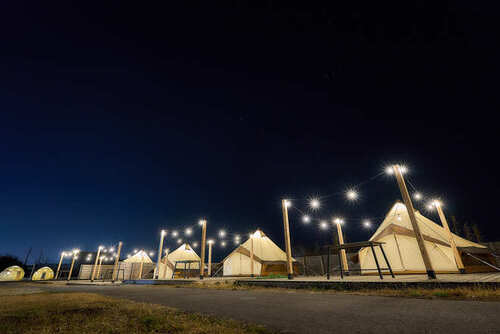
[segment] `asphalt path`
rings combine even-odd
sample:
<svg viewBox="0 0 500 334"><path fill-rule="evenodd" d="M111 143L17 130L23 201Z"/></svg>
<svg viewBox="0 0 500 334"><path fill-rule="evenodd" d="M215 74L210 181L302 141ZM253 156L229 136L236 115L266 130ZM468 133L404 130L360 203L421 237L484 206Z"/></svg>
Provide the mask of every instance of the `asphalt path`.
<svg viewBox="0 0 500 334"><path fill-rule="evenodd" d="M180 288L161 286L136 286L132 285L112 286L47 286L42 289L99 293L104 295L151 303L160 304L180 309L236 319L259 324L288 333L440 333L500 333L500 302L458 301L351 295L339 293L327 293L289 290L277 291L253 290L220 290L201 288Z"/></svg>

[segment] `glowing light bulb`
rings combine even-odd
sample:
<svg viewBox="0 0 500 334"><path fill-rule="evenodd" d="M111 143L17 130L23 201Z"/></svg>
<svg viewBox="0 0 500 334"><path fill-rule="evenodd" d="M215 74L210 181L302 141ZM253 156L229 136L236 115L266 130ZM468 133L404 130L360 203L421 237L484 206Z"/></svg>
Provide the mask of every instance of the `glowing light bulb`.
<svg viewBox="0 0 500 334"><path fill-rule="evenodd" d="M387 166L385 169L385 173L389 175L392 175L394 172L394 170L392 166Z"/></svg>
<svg viewBox="0 0 500 334"><path fill-rule="evenodd" d="M177 245L178 244L182 243L182 239L178 239L177 241Z"/></svg>
<svg viewBox="0 0 500 334"><path fill-rule="evenodd" d="M154 256L154 252L150 252L149 255L150 256Z"/></svg>
<svg viewBox="0 0 500 334"><path fill-rule="evenodd" d="M227 233L223 230L220 230L219 233L219 237L224 237L226 234Z"/></svg>
<svg viewBox="0 0 500 334"><path fill-rule="evenodd" d="M172 235L173 237L177 237L178 236L178 232L176 231L172 231Z"/></svg>
<svg viewBox="0 0 500 334"><path fill-rule="evenodd" d="M285 205L286 208L291 207L292 203L290 202L292 201L286 200L284 201Z"/></svg>
<svg viewBox="0 0 500 334"><path fill-rule="evenodd" d="M205 222L204 220L199 220L198 224L201 226L203 226Z"/></svg>
<svg viewBox="0 0 500 334"><path fill-rule="evenodd" d="M364 220L363 222L363 226L366 228L371 228L372 225L370 221L368 220Z"/></svg>
<svg viewBox="0 0 500 334"><path fill-rule="evenodd" d="M314 198L312 200L311 198L309 205L310 203L310 207L314 209L318 209L320 206L320 201L318 199Z"/></svg>
<svg viewBox="0 0 500 334"><path fill-rule="evenodd" d="M320 226L321 229L326 230L328 227L328 225L326 221L321 221L319 226Z"/></svg>
<svg viewBox="0 0 500 334"><path fill-rule="evenodd" d="M135 248L133 252L136 253L139 251L136 249Z"/></svg>
<svg viewBox="0 0 500 334"><path fill-rule="evenodd" d="M225 247L226 246L226 242L224 241L222 241L221 244L222 247Z"/></svg>
<svg viewBox="0 0 500 334"><path fill-rule="evenodd" d="M165 236L166 234L166 230L161 230L161 236Z"/></svg>
<svg viewBox="0 0 500 334"><path fill-rule="evenodd" d="M189 236L190 235L192 234L192 229L190 228L186 228L185 233L185 234Z"/></svg>
<svg viewBox="0 0 500 334"><path fill-rule="evenodd" d="M208 244L213 245L214 244L214 240L211 239L207 241Z"/></svg>
<svg viewBox="0 0 500 334"><path fill-rule="evenodd" d="M348 198L350 200L355 200L357 199L359 195L358 194L354 189L351 189L346 192L347 199Z"/></svg>
<svg viewBox="0 0 500 334"><path fill-rule="evenodd" d="M194 244L193 242L193 247L196 247L194 248L198 247L198 243L196 241Z"/></svg>
<svg viewBox="0 0 500 334"><path fill-rule="evenodd" d="M415 200L418 201L422 199L422 197L421 193L417 192L416 192L413 197L414 197Z"/></svg>
<svg viewBox="0 0 500 334"><path fill-rule="evenodd" d="M305 223L310 223L311 219L308 215L304 215L302 218L302 221Z"/></svg>
<svg viewBox="0 0 500 334"><path fill-rule="evenodd" d="M402 164L399 168L402 174L406 174L408 171L408 170L407 166L403 165Z"/></svg>

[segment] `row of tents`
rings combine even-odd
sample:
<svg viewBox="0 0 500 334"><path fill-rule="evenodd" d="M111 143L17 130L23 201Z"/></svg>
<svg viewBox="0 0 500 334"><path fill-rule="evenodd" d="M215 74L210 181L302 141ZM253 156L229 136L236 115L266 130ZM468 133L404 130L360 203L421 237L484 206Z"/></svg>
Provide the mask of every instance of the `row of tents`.
<svg viewBox="0 0 500 334"><path fill-rule="evenodd" d="M415 274L426 273L426 269L418 246L406 206L398 201L390 210L381 224L371 237L370 241L382 242L388 260L395 274ZM222 276L256 276L287 275L286 258L286 253L281 249L266 235L258 229L250 238L235 249L222 261ZM416 211L415 215L434 269L435 273L455 273L459 272L446 230L440 225ZM167 279L177 276L195 276L199 274L201 259L189 244L185 243L175 250L161 259L158 270L155 276L161 279ZM494 271L495 267L488 264L495 263L495 259L487 247L452 234L458 250L465 266L466 272L481 272ZM362 274L371 274L376 266L374 257L371 248L363 248L351 257L352 262L358 263ZM10 267L0 274L0 281L9 278L23 279L24 273L20 267ZM127 263L143 263L154 264L146 252L140 251L133 256L123 261ZM38 270L33 277L40 279L52 279L54 274L50 268L46 267ZM294 272L298 272L299 263L293 258ZM378 258L383 258L378 247L375 251Z"/></svg>
<svg viewBox="0 0 500 334"><path fill-rule="evenodd" d="M18 266L11 266L0 272L0 281L19 281L23 279L25 275L24 269ZM31 280L35 281L44 280L50 280L54 278L54 274L53 270L49 267L42 267L35 271L31 277Z"/></svg>

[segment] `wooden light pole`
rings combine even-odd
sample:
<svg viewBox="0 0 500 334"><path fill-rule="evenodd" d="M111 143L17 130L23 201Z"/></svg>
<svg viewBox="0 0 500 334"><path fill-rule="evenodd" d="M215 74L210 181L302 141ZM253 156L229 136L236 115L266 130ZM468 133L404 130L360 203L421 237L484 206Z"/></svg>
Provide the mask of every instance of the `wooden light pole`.
<svg viewBox="0 0 500 334"><path fill-rule="evenodd" d="M140 267L139 280L143 279L142 278L143 269L144 261L144 256L141 257ZM144 252L144 250L139 251L142 252Z"/></svg>
<svg viewBox="0 0 500 334"><path fill-rule="evenodd" d="M62 252L60 258L57 269L55 277L55 279L57 279L59 275L61 266L62 264L63 258L65 257L66 253L64 252Z"/></svg>
<svg viewBox="0 0 500 334"><path fill-rule="evenodd" d="M343 221L342 219L336 218L334 221L336 225L337 229L338 238L339 242L339 246L342 246L344 243L343 234L341 224L342 226ZM347 277L349 274L349 270L346 253L345 249L341 249L340 252L341 253L342 269Z"/></svg>
<svg viewBox="0 0 500 334"><path fill-rule="evenodd" d="M434 270L424 242L424 240L415 216L415 211L413 206L401 171L401 167L397 164L392 166L393 168L402 197L407 209L412 227L415 233L416 240L419 247L420 251L427 273L429 279L436 279L435 271Z"/></svg>
<svg viewBox="0 0 500 334"><path fill-rule="evenodd" d="M99 278L101 271L102 264L104 257L105 256L101 256L99 261L97 273L97 279Z"/></svg>
<svg viewBox="0 0 500 334"><path fill-rule="evenodd" d="M209 240L208 243L208 271L207 273L208 277L211 277L211 273L212 255L212 250L213 240Z"/></svg>
<svg viewBox="0 0 500 334"><path fill-rule="evenodd" d="M113 267L112 282L113 282L118 279L118 277L119 261L121 252L122 244L124 244L120 241L118 246L117 255L115 260L114 269Z"/></svg>
<svg viewBox="0 0 500 334"><path fill-rule="evenodd" d="M254 277L254 241L253 234L251 234L250 237L250 259L251 273L251 277Z"/></svg>
<svg viewBox="0 0 500 334"><path fill-rule="evenodd" d="M454 254L456 264L458 269L461 274L465 274L465 271L463 262L457 248L453 235L450 230L445 216L443 212L442 207L440 202L436 200L435 199L432 203L436 208L442 224L448 235L449 242Z"/></svg>
<svg viewBox="0 0 500 334"><path fill-rule="evenodd" d="M159 276L160 265L163 248L164 238L166 234L166 232L167 231L163 230L161 232L160 242L158 251L157 268L156 272L157 276L156 278L159 279L160 274Z"/></svg>
<svg viewBox="0 0 500 334"><path fill-rule="evenodd" d="M68 282L71 278L72 273L75 261L77 258L77 256L79 252L78 250L74 250L73 252L73 256L71 265L68 277L67 281L68 279Z"/></svg>
<svg viewBox="0 0 500 334"><path fill-rule="evenodd" d="M288 279L293 279L293 272L292 261L291 252L290 235L289 226L288 213L288 209L287 209L290 204L289 200L283 199L282 202L282 207L283 219L284 229L285 243L286 249L287 263Z"/></svg>
<svg viewBox="0 0 500 334"><path fill-rule="evenodd" d="M165 260L165 264L163 272L163 279L167 278L166 277L168 262L169 249L166 249Z"/></svg>
<svg viewBox="0 0 500 334"><path fill-rule="evenodd" d="M203 220L199 221L202 226L202 231L201 250L201 256L200 275L200 279L203 279L204 277L204 267L205 261L206 233L206 229L207 221L203 219Z"/></svg>
<svg viewBox="0 0 500 334"><path fill-rule="evenodd" d="M92 283L95 277L96 272L99 259L100 253L103 248L103 246L99 246L98 249L96 257L94 266L93 267L91 278L91 281Z"/></svg>

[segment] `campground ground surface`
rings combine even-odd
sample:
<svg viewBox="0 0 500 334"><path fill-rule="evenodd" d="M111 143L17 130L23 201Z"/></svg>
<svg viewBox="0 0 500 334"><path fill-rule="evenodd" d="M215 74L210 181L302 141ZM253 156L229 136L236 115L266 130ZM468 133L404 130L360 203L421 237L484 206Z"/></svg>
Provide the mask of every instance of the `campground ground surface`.
<svg viewBox="0 0 500 334"><path fill-rule="evenodd" d="M455 300L436 300L357 295L338 293L326 293L296 290L271 291L261 290L218 290L214 289L127 285L115 286L75 286L44 284L13 283L0 288L10 289L14 293L21 293L25 288L27 294L39 291L64 292L88 292L137 301L165 305L187 311L198 312L260 324L288 333L373 333L377 332L392 333L498 333L500 326L500 302L465 301Z"/></svg>

